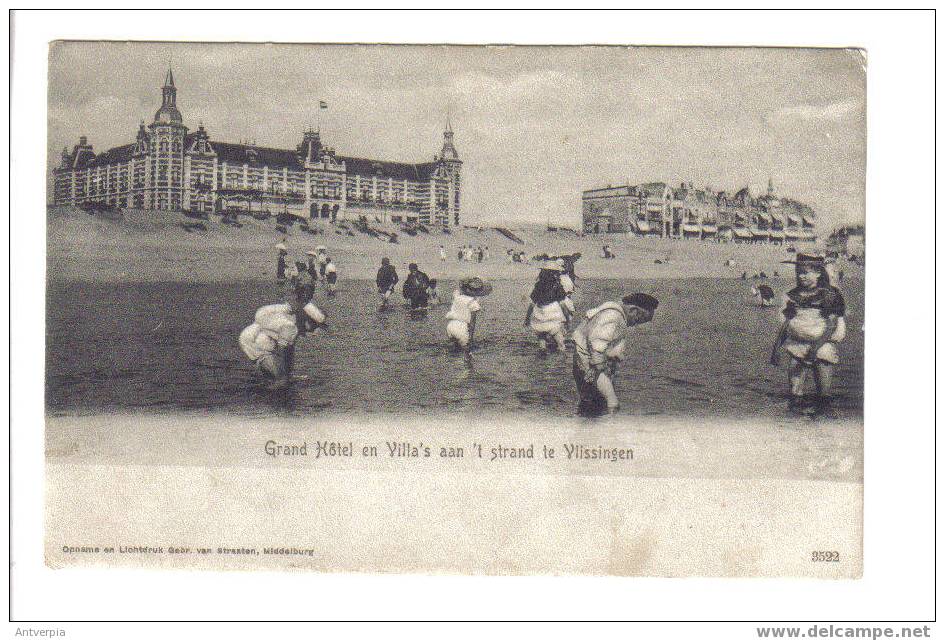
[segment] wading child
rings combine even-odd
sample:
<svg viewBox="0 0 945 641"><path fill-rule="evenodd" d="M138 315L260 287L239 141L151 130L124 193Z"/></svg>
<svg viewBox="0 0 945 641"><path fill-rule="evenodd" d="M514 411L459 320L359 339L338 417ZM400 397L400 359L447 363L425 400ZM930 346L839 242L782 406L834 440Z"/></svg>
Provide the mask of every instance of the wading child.
<svg viewBox="0 0 945 641"><path fill-rule="evenodd" d="M461 281L460 289L454 292L452 306L446 316L447 321L446 332L453 346L469 352L475 331L478 312L482 310L478 299L489 294L492 290L491 286L485 283L478 276Z"/></svg>
<svg viewBox="0 0 945 641"><path fill-rule="evenodd" d="M377 272L376 281L380 303L380 309L386 309L389 305L389 300L399 279L395 268L390 263L390 258L384 257L381 262L381 266Z"/></svg>
<svg viewBox="0 0 945 641"><path fill-rule="evenodd" d="M441 301L439 299L437 289L437 279L429 279L428 296L428 306L433 307L439 305Z"/></svg>
<svg viewBox="0 0 945 641"><path fill-rule="evenodd" d="M652 321L659 302L655 297L644 293L634 293L624 297L620 302L611 301L587 311L584 319L573 332L575 351L573 359L573 374L579 397L578 411L582 415L598 416L606 411L613 414L620 408L613 384L619 363L623 358L627 340L627 328Z"/></svg>
<svg viewBox="0 0 945 641"><path fill-rule="evenodd" d="M845 313L845 302L840 291L831 285L824 257L799 253L794 261L784 261L795 264L797 286L788 292L786 305L783 311L784 321L778 333L772 350L771 363L776 366L780 364L779 351L782 346L791 356L789 375L791 397L789 406L792 411L801 411L811 406L818 412L832 414L830 392L834 365L839 362L837 343L843 340L846 334ZM805 395L805 385L809 374L813 375L817 395L809 399Z"/></svg>
<svg viewBox="0 0 945 641"><path fill-rule="evenodd" d="M556 348L561 352L565 352L565 329L574 310L561 279L563 275L563 268L558 262L549 262L540 269L537 281L530 295L530 300L523 325L535 331L539 342L540 353Z"/></svg>

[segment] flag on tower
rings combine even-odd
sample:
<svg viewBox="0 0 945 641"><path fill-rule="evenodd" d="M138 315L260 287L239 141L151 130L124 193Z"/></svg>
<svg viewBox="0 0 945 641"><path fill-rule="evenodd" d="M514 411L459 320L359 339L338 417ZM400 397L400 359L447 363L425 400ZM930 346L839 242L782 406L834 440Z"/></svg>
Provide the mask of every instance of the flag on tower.
<svg viewBox="0 0 945 641"><path fill-rule="evenodd" d="M323 110L327 109L329 107L328 106L327 102L323 101L319 101L319 108Z"/></svg>

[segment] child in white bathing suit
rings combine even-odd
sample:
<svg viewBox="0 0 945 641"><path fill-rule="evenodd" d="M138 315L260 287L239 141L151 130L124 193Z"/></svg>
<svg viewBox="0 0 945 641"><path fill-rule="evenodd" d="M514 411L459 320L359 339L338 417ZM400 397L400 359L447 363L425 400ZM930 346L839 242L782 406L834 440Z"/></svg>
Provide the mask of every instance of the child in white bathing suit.
<svg viewBox="0 0 945 641"><path fill-rule="evenodd" d="M430 279L428 288L427 292L428 294L428 306L433 307L439 305L441 301L439 300L437 288L437 279Z"/></svg>
<svg viewBox="0 0 945 641"><path fill-rule="evenodd" d="M474 277L461 282L460 289L454 292L452 306L446 316L447 322L446 332L453 344L468 352L475 332L477 315L481 308L478 298L486 295L491 292L491 286L485 283L481 279Z"/></svg>
<svg viewBox="0 0 945 641"><path fill-rule="evenodd" d="M791 399L790 408L795 411L805 407L804 389L808 373L813 374L817 394L812 400L815 409L830 414L830 396L833 368L839 361L837 345L846 335L845 312L845 302L840 291L831 285L823 257L799 254L795 262L796 268L797 286L786 294L787 301L783 314L785 320L779 331L772 350L771 363L779 366L779 351L782 346L793 357L789 373Z"/></svg>

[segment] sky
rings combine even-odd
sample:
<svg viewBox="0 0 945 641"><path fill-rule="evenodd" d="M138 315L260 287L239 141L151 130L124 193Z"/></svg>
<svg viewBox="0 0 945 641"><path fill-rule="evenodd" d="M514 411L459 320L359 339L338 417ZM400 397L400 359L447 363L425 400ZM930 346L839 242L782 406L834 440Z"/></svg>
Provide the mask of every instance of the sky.
<svg viewBox="0 0 945 641"><path fill-rule="evenodd" d="M173 69L179 110L191 131L203 122L213 140L252 141L261 146L295 148L308 125L320 127L323 142L342 155L408 162L429 162L442 146L442 132L449 117L463 166L463 223L484 225L517 222L579 226L582 190L605 186L660 181L729 190L749 186L755 194L763 192L770 176L778 194L808 203L817 210L823 227L863 222L866 150L866 62L863 52L843 49L312 45L94 42L55 42L50 44L48 135L49 170L58 164L62 147L72 147L84 134L97 152L133 141L139 122L151 123L161 100L160 90L169 64ZM328 110L318 110L319 99L328 102Z"/></svg>

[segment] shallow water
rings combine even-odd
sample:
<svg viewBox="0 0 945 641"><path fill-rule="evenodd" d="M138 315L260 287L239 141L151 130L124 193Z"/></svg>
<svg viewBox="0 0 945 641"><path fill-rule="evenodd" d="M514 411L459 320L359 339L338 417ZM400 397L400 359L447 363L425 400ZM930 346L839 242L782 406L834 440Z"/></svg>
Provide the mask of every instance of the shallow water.
<svg viewBox="0 0 945 641"><path fill-rule="evenodd" d="M554 355L539 357L532 332L521 327L530 283L500 280L484 302L471 361L447 350L444 316L449 304L434 308L424 318L412 318L400 307L378 313L373 282L344 280L335 299L328 299L320 289L315 300L329 316L330 330L300 340L296 352L296 373L309 376L281 393L267 391L257 383L252 366L239 349L236 339L260 305L279 301L277 286L257 281L224 284L150 283L117 284L49 283L47 305L46 403L50 414L138 411L223 410L247 415L386 412L512 411L545 414L549 417L578 413L570 357ZM654 289L661 303L653 323L630 329L630 344L615 386L625 414L688 417L786 417L786 356L780 369L768 365L769 350L780 320L778 308L761 308L748 294L750 282L726 279L698 279L651 281L580 279L577 303L579 312L637 289ZM848 337L841 346L842 362L835 374L836 408L841 418L861 418L863 386L863 281L850 281L842 288L848 303ZM768 281L779 295L794 285L788 280ZM440 282L441 299L448 301L455 283Z"/></svg>

